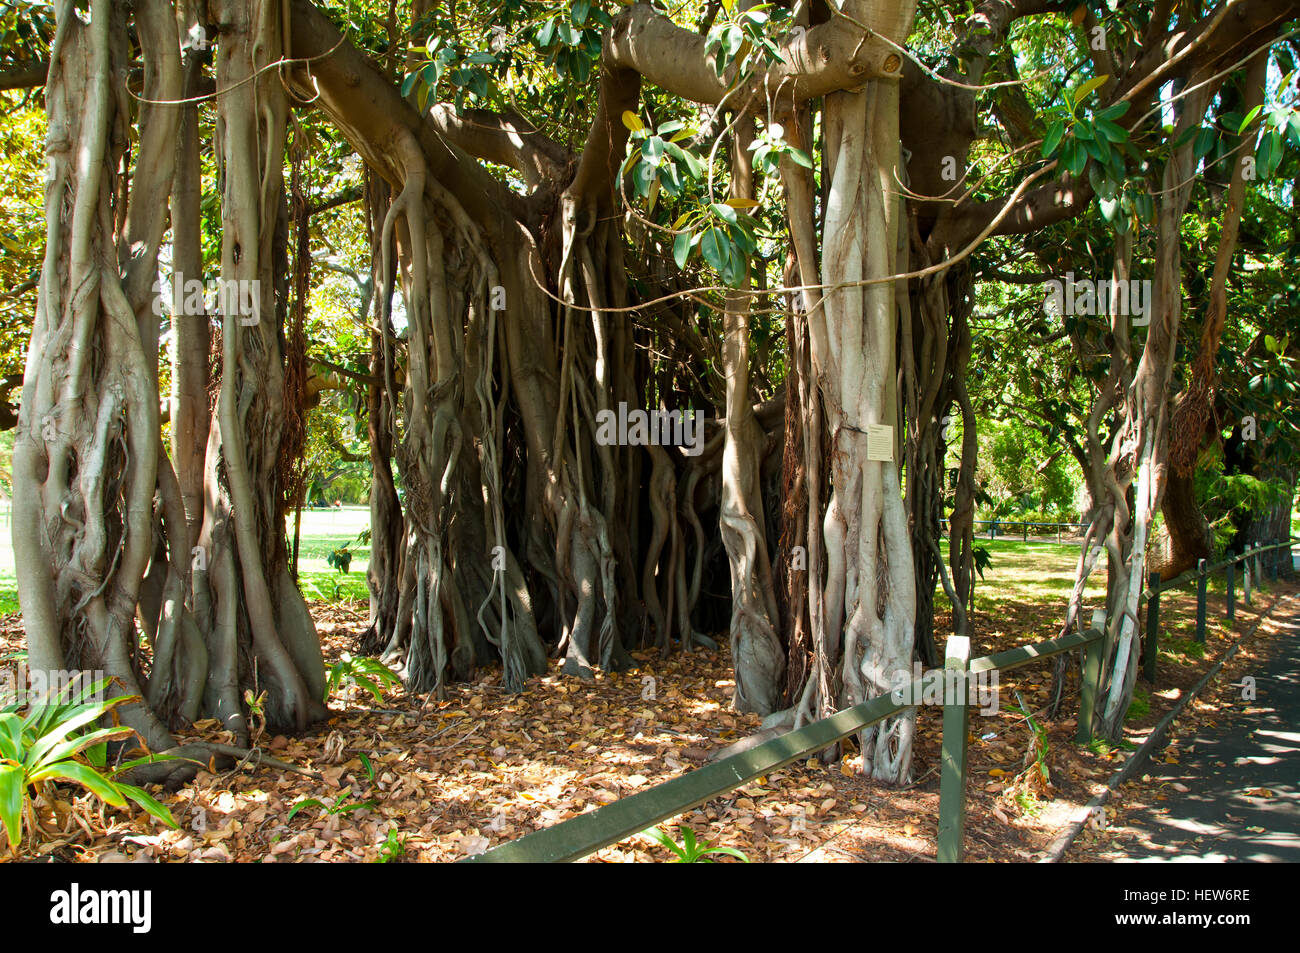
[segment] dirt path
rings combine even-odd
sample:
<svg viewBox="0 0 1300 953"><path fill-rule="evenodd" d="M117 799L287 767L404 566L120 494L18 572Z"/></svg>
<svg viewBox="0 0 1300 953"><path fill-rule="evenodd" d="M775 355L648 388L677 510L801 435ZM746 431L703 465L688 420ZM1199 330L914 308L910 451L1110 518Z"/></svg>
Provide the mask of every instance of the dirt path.
<svg viewBox="0 0 1300 953"><path fill-rule="evenodd" d="M1236 659L1215 679L1219 704L1212 717L1182 728L1182 739L1153 760L1132 792L1126 784L1129 809L1121 824L1110 826L1114 838L1106 849L1071 849L1065 859L1127 860L1151 862L1300 861L1300 598L1278 603L1273 619L1257 633L1255 651L1239 665Z"/></svg>

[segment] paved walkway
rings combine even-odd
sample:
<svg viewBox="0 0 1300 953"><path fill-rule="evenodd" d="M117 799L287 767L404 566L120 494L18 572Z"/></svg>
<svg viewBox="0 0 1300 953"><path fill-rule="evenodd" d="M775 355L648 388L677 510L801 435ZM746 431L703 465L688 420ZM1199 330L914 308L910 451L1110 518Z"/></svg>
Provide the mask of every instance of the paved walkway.
<svg viewBox="0 0 1300 953"><path fill-rule="evenodd" d="M1138 842L1129 842L1120 852L1123 859L1151 862L1244 861L1300 861L1300 605L1294 600L1278 604L1274 623L1280 630L1271 635L1252 637L1260 647L1260 666L1246 673L1256 679L1256 700L1239 702L1240 710L1191 735L1180 735L1181 764L1148 764L1138 769L1156 782L1165 781L1188 788L1187 792L1168 788L1169 798L1145 810L1127 813L1123 827L1139 832Z"/></svg>

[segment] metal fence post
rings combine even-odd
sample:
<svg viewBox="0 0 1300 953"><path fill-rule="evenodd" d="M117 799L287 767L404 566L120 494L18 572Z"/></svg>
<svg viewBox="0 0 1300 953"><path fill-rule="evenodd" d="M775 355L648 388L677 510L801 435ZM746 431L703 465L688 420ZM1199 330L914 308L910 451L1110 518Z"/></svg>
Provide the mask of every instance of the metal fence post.
<svg viewBox="0 0 1300 953"><path fill-rule="evenodd" d="M1147 619L1142 670L1143 677L1150 683L1155 684L1159 625L1159 588L1161 581L1160 573L1152 570L1148 579L1148 587L1151 591L1147 604Z"/></svg>
<svg viewBox="0 0 1300 953"><path fill-rule="evenodd" d="M1235 562L1229 561L1226 567L1226 618L1230 623L1235 621L1235 594L1236 590L1235 581Z"/></svg>
<svg viewBox="0 0 1300 953"><path fill-rule="evenodd" d="M1196 623L1196 641L1203 644L1206 639L1206 612L1208 579L1207 574L1207 561L1202 558L1198 563L1197 596Z"/></svg>
<svg viewBox="0 0 1300 953"><path fill-rule="evenodd" d="M1022 541L1027 543L1028 537L1028 523L1022 522Z"/></svg>
<svg viewBox="0 0 1300 953"><path fill-rule="evenodd" d="M1269 567L1269 579L1275 582L1278 578L1278 568L1279 556L1281 552L1281 548L1274 548L1269 551L1268 565ZM1278 539L1277 543L1282 542Z"/></svg>
<svg viewBox="0 0 1300 953"><path fill-rule="evenodd" d="M969 726L969 692L968 688L970 651L970 637L953 635L948 638L943 675L944 702L940 789L940 814L937 843L937 861L941 863L958 863L962 862L965 814L965 791L967 776L967 741Z"/></svg>
<svg viewBox="0 0 1300 953"><path fill-rule="evenodd" d="M1247 545L1244 550L1242 559L1243 575L1243 602L1248 605L1252 605L1252 585L1253 581L1251 568L1250 555L1251 546Z"/></svg>
<svg viewBox="0 0 1300 953"><path fill-rule="evenodd" d="M1090 629L1100 632L1102 636L1085 646L1081 671L1080 704L1076 742L1080 744L1089 744L1092 739L1092 725L1096 699L1099 684L1105 640L1105 610L1094 610Z"/></svg>

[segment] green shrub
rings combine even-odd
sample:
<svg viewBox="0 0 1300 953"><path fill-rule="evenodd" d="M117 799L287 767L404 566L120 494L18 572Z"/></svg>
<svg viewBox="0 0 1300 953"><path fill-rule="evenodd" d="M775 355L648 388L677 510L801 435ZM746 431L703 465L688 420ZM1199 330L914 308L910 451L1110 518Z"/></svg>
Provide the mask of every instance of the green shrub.
<svg viewBox="0 0 1300 953"><path fill-rule="evenodd" d="M331 667L328 676L324 701L328 702L330 695L346 682L368 692L377 703L382 701L381 691L393 688L401 682L398 676L379 660L367 657L355 657L345 652L340 660Z"/></svg>
<svg viewBox="0 0 1300 953"><path fill-rule="evenodd" d="M102 679L92 683L75 684L49 698L23 707L17 701L0 709L0 819L11 855L16 853L26 837L34 837L39 827L36 817L37 801L52 802L51 786L66 782L84 787L106 804L124 808L129 800L169 826L178 827L167 809L142 789L117 779L127 770L160 759L152 754L109 769L106 764L108 744L136 736L135 730L125 727L96 727L119 706L139 699L132 695L97 701L112 680Z"/></svg>
<svg viewBox="0 0 1300 953"><path fill-rule="evenodd" d="M643 832L672 852L679 863L713 863L712 854L724 854L733 856L746 863L750 862L745 854L733 848L717 846L711 846L711 843L698 841L695 832L689 827L679 826L679 831L684 840L679 845L663 828L654 828Z"/></svg>

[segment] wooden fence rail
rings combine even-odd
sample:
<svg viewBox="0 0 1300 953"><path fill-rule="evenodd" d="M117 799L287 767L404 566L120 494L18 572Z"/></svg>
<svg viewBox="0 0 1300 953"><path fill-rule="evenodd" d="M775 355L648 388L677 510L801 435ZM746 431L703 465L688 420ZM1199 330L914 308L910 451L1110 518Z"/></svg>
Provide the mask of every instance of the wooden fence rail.
<svg viewBox="0 0 1300 953"><path fill-rule="evenodd" d="M1208 580L1215 572L1224 571L1226 580L1226 618L1230 623L1236 619L1236 564L1242 563L1243 602L1252 604L1252 589L1259 589L1265 571L1273 581L1278 578L1278 564L1284 552L1289 560L1291 548L1300 538L1295 538L1265 546L1260 544L1246 546L1241 554L1212 565L1200 559L1198 567L1163 583L1158 572L1152 572L1142 596L1147 602L1147 621L1143 644L1142 674L1144 679L1153 685L1156 680L1156 666L1160 629L1160 598L1162 593L1182 587L1192 582L1196 583L1196 617L1195 642L1205 644Z"/></svg>
<svg viewBox="0 0 1300 953"><path fill-rule="evenodd" d="M948 638L944 669L930 671L900 690L867 701L618 801L507 843L463 862L573 862L738 788L759 777L821 751L874 724L912 707L934 689L934 678L942 683L944 703L937 858L940 862L961 862L963 851L971 678L995 671L1004 672L1076 649L1084 649L1076 742L1090 742L1105 644L1105 611L1094 611L1089 629L971 660L969 638L954 636ZM1154 572L1143 595L1148 601L1147 639L1144 645L1144 670L1154 677L1160 593L1197 581L1197 638L1204 641L1206 580L1214 571L1227 570L1229 620L1234 616L1234 566L1244 561L1244 582L1247 602L1252 581L1259 579L1261 556L1300 541L1293 540L1266 547L1250 547L1240 555L1209 567L1202 560L1197 569L1162 584ZM1276 556L1270 565L1276 579Z"/></svg>
<svg viewBox="0 0 1300 953"><path fill-rule="evenodd" d="M632 836L795 761L803 759L912 706L908 701L927 697L937 678L944 687L944 725L940 835L940 860L959 860L963 824L969 677L996 670L1005 671L1082 647L1088 648L1080 712L1081 737L1091 722L1101 653L1095 651L1102 638L1100 611L1091 629L969 661L969 639L950 636L946 669L930 671L901 690L870 700L639 793L494 848L464 862L571 862ZM956 678L944 675L956 667L961 674Z"/></svg>

